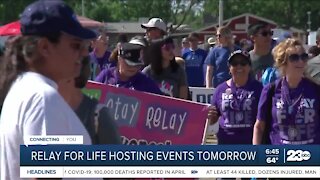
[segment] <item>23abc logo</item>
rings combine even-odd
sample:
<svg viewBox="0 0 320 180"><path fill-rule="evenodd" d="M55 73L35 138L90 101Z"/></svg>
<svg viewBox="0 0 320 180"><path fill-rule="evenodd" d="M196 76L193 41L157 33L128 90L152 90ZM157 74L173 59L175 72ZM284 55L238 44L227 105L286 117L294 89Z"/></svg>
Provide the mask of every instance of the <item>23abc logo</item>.
<svg viewBox="0 0 320 180"><path fill-rule="evenodd" d="M311 157L311 153L309 151L297 150L288 150L287 153L287 161L308 161Z"/></svg>

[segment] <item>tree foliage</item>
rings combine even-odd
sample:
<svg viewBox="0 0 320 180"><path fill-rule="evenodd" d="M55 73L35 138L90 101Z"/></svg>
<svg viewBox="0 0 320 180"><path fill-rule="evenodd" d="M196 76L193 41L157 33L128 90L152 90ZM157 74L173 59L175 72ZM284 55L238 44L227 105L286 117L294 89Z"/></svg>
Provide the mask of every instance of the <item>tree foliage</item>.
<svg viewBox="0 0 320 180"><path fill-rule="evenodd" d="M199 27L203 26L203 20L204 16L209 15L217 19L219 11L218 8L219 0L83 0L84 4L84 15L90 18L103 22L136 21L141 17L149 18L150 17L161 17L167 22L174 24L188 24L194 27ZM308 27L307 23L308 19L307 11L311 11L311 29L316 30L320 23L320 5L319 0L224 0L224 19L230 18L245 13L250 13L273 20L281 26L292 26L306 30ZM34 0L0 0L0 24L4 24L18 19L20 14L27 5ZM82 0L65 0L70 6L74 8L77 14L82 15Z"/></svg>
<svg viewBox="0 0 320 180"><path fill-rule="evenodd" d="M25 6L34 1L32 0L0 0L0 24L4 24L13 21L18 20L19 18L20 13L24 10Z"/></svg>

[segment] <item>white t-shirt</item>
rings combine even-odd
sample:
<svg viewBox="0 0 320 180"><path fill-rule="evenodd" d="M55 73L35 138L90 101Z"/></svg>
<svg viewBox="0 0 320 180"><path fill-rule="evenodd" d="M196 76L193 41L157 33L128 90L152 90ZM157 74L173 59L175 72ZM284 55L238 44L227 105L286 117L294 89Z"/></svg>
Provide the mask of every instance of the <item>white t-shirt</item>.
<svg viewBox="0 0 320 180"><path fill-rule="evenodd" d="M83 137L84 144L91 144L91 140L87 131L75 113L60 95L57 90L57 85L55 82L40 74L31 72L26 72L19 76L12 85L6 97L4 102L0 119L0 168L1 180L13 180L20 179L20 145L25 144L24 137L31 135L82 135Z"/></svg>

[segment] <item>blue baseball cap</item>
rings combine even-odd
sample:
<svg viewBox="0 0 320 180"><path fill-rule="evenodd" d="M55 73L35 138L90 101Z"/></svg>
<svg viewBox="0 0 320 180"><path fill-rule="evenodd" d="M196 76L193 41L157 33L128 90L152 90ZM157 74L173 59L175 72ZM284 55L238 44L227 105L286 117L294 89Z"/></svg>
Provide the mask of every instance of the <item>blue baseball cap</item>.
<svg viewBox="0 0 320 180"><path fill-rule="evenodd" d="M20 18L21 28L21 33L24 35L47 35L58 32L63 32L81 39L92 39L96 37L96 33L89 29L83 27L77 19L76 15L71 7L70 7L61 0L39 0L31 4L26 7Z"/></svg>

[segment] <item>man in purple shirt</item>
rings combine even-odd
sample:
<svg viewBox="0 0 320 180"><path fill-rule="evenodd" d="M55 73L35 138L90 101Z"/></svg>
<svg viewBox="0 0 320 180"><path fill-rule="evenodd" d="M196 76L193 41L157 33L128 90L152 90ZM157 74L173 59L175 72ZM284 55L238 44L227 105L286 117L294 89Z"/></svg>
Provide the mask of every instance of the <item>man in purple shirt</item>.
<svg viewBox="0 0 320 180"><path fill-rule="evenodd" d="M143 55L142 50L142 46L135 44L127 43L123 43L119 51L118 63L118 67L114 67L102 70L95 80L95 81L111 85L114 85L118 87L122 87L140 91L158 94L162 95L162 93L155 82L142 73L140 70L143 64L142 55Z"/></svg>

